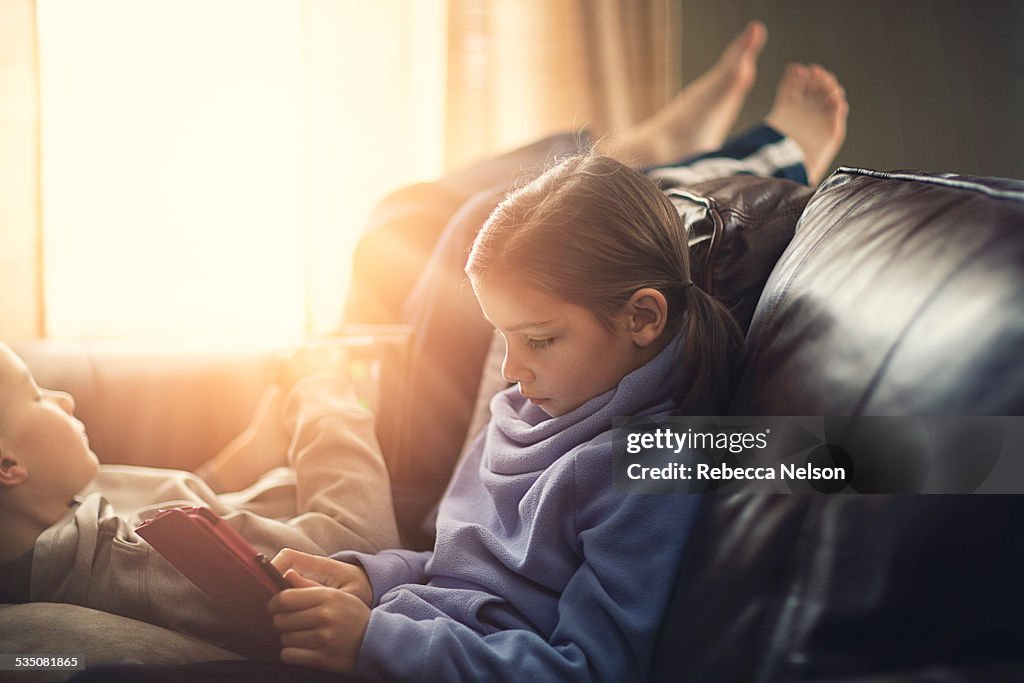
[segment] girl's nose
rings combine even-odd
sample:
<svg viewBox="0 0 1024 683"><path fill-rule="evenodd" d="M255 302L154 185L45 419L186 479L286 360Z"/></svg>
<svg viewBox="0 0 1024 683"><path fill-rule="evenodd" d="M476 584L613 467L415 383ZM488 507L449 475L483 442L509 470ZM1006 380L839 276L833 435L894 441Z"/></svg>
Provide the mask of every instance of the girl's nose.
<svg viewBox="0 0 1024 683"><path fill-rule="evenodd" d="M506 346L506 352L501 368L503 377L506 381L511 383L528 382L533 381L534 377L533 373L508 351Z"/></svg>

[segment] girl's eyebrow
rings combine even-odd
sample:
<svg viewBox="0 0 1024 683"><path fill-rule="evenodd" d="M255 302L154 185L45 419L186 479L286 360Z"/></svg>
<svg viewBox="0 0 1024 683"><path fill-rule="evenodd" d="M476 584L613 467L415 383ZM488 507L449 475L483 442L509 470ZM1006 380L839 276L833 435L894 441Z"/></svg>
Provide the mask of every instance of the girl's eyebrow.
<svg viewBox="0 0 1024 683"><path fill-rule="evenodd" d="M555 323L557 319L549 319L549 320L537 322L529 322L510 327L507 331L514 332L529 328L542 327Z"/></svg>

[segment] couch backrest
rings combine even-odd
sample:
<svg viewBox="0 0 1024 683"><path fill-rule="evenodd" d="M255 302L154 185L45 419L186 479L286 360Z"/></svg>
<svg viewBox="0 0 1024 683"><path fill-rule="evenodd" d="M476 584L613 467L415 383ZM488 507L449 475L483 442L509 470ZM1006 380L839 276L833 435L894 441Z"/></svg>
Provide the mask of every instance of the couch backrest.
<svg viewBox="0 0 1024 683"><path fill-rule="evenodd" d="M739 415L923 415L936 414L999 415L1024 413L1024 181L908 172L885 173L842 167L818 189L797 225L796 234L766 284L749 330L746 353L731 413Z"/></svg>
<svg viewBox="0 0 1024 683"><path fill-rule="evenodd" d="M948 680L1024 680L1024 595L1019 578L1024 570L1024 497L1004 495L735 495L708 496L693 532L654 657L653 681L699 680L706 682L808 680L923 681L922 669ZM916 173L888 173L842 168L822 185L807 206L791 242L768 279L749 330L743 372L732 408L736 415L1021 414L1024 399L1024 182ZM973 444L958 455L975 458L978 448Z"/></svg>
<svg viewBox="0 0 1024 683"><path fill-rule="evenodd" d="M661 179L660 186L676 208L687 230L692 279L697 285L729 307L742 329L748 329L763 288L777 261L793 237L796 224L813 192L808 186L785 179L737 175L674 188Z"/></svg>

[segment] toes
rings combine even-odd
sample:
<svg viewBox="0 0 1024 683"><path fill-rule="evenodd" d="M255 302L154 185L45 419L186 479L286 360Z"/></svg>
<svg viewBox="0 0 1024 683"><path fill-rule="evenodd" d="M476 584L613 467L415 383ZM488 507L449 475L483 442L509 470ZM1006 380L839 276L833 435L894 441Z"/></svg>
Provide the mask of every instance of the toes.
<svg viewBox="0 0 1024 683"><path fill-rule="evenodd" d="M810 74L806 87L807 96L813 99L827 102L835 98L842 100L845 96L845 91L840 84L835 74L818 64L812 64L809 68Z"/></svg>
<svg viewBox="0 0 1024 683"><path fill-rule="evenodd" d="M777 97L782 101L786 101L802 97L806 85L806 81L810 74L807 67L796 62L787 64L787 65L777 87Z"/></svg>
<svg viewBox="0 0 1024 683"><path fill-rule="evenodd" d="M809 68L804 65L794 62L787 65L784 72L783 83L795 87L804 82L810 74Z"/></svg>
<svg viewBox="0 0 1024 683"><path fill-rule="evenodd" d="M828 71L818 64L812 64L809 68L810 76L807 82L806 91L809 96L816 99L825 99L832 89L832 80Z"/></svg>
<svg viewBox="0 0 1024 683"><path fill-rule="evenodd" d="M742 32L733 39L722 54L722 58L729 62L747 57L756 57L763 48L767 38L767 30L764 24L758 21L750 21Z"/></svg>
<svg viewBox="0 0 1024 683"><path fill-rule="evenodd" d="M846 92L844 88L837 82L835 86L830 94L830 99L831 99L843 104L846 104Z"/></svg>
<svg viewBox="0 0 1024 683"><path fill-rule="evenodd" d="M825 102L827 109L841 117L848 111L849 105L843 96L838 93L832 93Z"/></svg>
<svg viewBox="0 0 1024 683"><path fill-rule="evenodd" d="M767 28L762 22L754 20L748 23L743 34L743 43L746 49L751 51L758 52L763 48L767 38Z"/></svg>
<svg viewBox="0 0 1024 683"><path fill-rule="evenodd" d="M833 76L833 84L831 89L827 96L826 102L836 110L842 110L848 107L845 90Z"/></svg>

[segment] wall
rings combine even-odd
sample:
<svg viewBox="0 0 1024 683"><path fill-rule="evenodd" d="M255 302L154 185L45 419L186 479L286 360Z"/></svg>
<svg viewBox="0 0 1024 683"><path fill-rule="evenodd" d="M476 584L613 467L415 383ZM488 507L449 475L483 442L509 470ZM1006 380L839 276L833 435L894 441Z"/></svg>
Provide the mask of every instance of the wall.
<svg viewBox="0 0 1024 683"><path fill-rule="evenodd" d="M39 301L40 262L38 248L38 227L40 219L38 204L38 154L34 0L4 0L0 5L0 340L9 341L36 336L41 333L41 313Z"/></svg>
<svg viewBox="0 0 1024 683"><path fill-rule="evenodd" d="M685 83L709 66L728 39L753 17L766 22L770 38L760 61L759 80L737 125L755 123L770 107L776 83L787 61L818 61L835 72L845 86L851 107L847 142L836 163L884 169L906 168L1024 178L1024 2L1002 0L975 1L959 0L861 0L852 3L827 0L680 0L683 10L683 74Z"/></svg>

